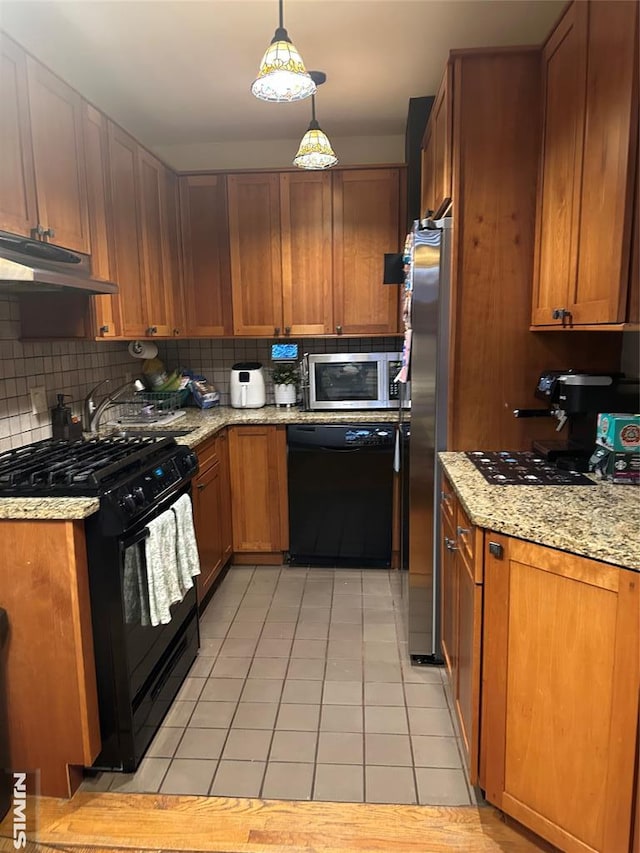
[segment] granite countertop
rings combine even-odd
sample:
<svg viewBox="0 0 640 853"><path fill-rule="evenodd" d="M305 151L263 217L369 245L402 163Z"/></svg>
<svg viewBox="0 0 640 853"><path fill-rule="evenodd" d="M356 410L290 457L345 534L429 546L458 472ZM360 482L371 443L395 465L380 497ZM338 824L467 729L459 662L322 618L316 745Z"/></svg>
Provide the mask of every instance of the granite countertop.
<svg viewBox="0 0 640 853"><path fill-rule="evenodd" d="M599 482L594 486L505 486L489 484L464 453L446 452L439 455L442 466L471 520L475 525L526 540L634 570L640 572L640 487Z"/></svg>
<svg viewBox="0 0 640 853"><path fill-rule="evenodd" d="M166 426L160 426L157 430L191 430L187 435L176 437L176 442L194 448L210 438L226 426L239 425L314 423L395 423L398 418L398 410L377 411L377 410L309 412L302 411L296 407L284 408L271 405L256 409L234 409L230 407L217 407L206 410L187 408L185 415ZM84 519L98 510L99 503L96 498L57 498L0 498L0 519L63 520ZM112 433L118 428L106 426L99 431L104 435ZM408 419L408 411L403 418Z"/></svg>

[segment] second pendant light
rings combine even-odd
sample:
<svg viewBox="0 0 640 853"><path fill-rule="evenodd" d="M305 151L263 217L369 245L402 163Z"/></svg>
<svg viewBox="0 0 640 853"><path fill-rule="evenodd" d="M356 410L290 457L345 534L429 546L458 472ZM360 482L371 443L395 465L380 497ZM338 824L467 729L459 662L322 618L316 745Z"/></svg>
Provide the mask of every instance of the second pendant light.
<svg viewBox="0 0 640 853"><path fill-rule="evenodd" d="M315 104L315 95L311 94L312 106L312 119L307 130L302 139L297 153L293 161L294 165L300 168L312 170L326 169L337 164L338 160L329 140L316 119ZM309 71L309 75L317 87L323 84L326 80L326 73L318 71Z"/></svg>

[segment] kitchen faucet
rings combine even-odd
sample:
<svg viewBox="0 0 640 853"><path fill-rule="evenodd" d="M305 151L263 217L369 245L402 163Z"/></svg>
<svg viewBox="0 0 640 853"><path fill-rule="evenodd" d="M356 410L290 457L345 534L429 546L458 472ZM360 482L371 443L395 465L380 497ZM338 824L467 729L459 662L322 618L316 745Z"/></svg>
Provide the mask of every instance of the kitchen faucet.
<svg viewBox="0 0 640 853"><path fill-rule="evenodd" d="M95 386L91 389L85 398L83 409L83 429L91 433L97 433L101 418L106 409L117 401L120 395L125 391L131 389L138 391L144 390L144 385L139 379L133 380L129 380L118 387L111 393L106 395L97 406L93 398L98 389L103 385L112 381L107 378L102 380Z"/></svg>

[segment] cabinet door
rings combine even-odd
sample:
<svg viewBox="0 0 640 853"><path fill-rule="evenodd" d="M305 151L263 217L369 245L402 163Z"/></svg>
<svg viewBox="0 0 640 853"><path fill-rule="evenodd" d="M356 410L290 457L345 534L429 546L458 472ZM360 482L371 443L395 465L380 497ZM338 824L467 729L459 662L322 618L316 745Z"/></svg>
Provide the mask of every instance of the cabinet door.
<svg viewBox="0 0 640 853"><path fill-rule="evenodd" d="M199 603L203 600L220 570L223 563L222 526L222 491L221 468L219 463L215 463L197 476L194 482L194 522L199 554L201 573L197 578L197 589Z"/></svg>
<svg viewBox="0 0 640 853"><path fill-rule="evenodd" d="M452 93L451 76L451 67L447 65L444 77L434 103L430 123L432 127L431 143L433 148L432 158L433 180L433 208L435 212L446 198L451 198L451 171L452 149L451 145L452 133L452 113L450 101Z"/></svg>
<svg viewBox="0 0 640 853"><path fill-rule="evenodd" d="M227 429L216 437L216 451L220 466L221 500L221 540L223 565L230 559L233 551L233 539L231 495L229 461L229 443Z"/></svg>
<svg viewBox="0 0 640 853"><path fill-rule="evenodd" d="M420 216L426 216L429 211L435 211L434 171L433 124L429 121L426 128L422 146L421 157L421 201Z"/></svg>
<svg viewBox="0 0 640 853"><path fill-rule="evenodd" d="M115 272L119 290L118 299L122 336L136 338L146 336L148 324L145 284L143 275L142 248L140 228L137 157L138 147L135 140L110 121L108 127L108 144Z"/></svg>
<svg viewBox="0 0 640 853"><path fill-rule="evenodd" d="M252 336L271 336L282 334L282 303L279 195L279 175L275 173L228 175L227 180L234 334Z"/></svg>
<svg viewBox="0 0 640 853"><path fill-rule="evenodd" d="M190 336L222 336L232 334L231 295L226 188L225 178L221 175L182 176L179 181L184 280L184 286L186 334Z"/></svg>
<svg viewBox="0 0 640 853"><path fill-rule="evenodd" d="M399 215L399 197L400 177L398 169L358 170L337 172L333 175L334 195L334 318L337 334L397 334L397 312L398 286L383 286L383 253L397 252L400 244Z"/></svg>
<svg viewBox="0 0 640 853"><path fill-rule="evenodd" d="M2 118L0 124L0 230L29 237L37 224L37 213L27 84L26 57L23 50L0 32L0 102L2 106Z"/></svg>
<svg viewBox="0 0 640 853"><path fill-rule="evenodd" d="M456 689L458 660L458 567L455 550L455 529L451 524L443 509L442 515L441 552L441 604L442 646L443 654L454 698Z"/></svg>
<svg viewBox="0 0 640 853"><path fill-rule="evenodd" d="M560 325L562 320L553 318L553 310L566 308L576 278L580 205L580 193L586 82L587 76L587 26L590 3L574 2L569 7L544 48L542 56L544 117L541 162L538 190L532 325Z"/></svg>
<svg viewBox="0 0 640 853"><path fill-rule="evenodd" d="M83 140L82 99L76 92L32 58L27 57L28 86L38 214L38 222L48 233L48 241L72 250L90 254L90 249L85 163Z"/></svg>
<svg viewBox="0 0 640 853"><path fill-rule="evenodd" d="M580 213L577 276L568 295L573 324L612 323L625 321L627 291L629 280L629 260L638 122L638 4L614 0L606 3L593 2L589 4L589 18L587 88Z"/></svg>
<svg viewBox="0 0 640 853"><path fill-rule="evenodd" d="M284 429L272 426L241 427L229 428L229 449L234 552L278 552L286 549L287 545L283 535L286 528L286 437Z"/></svg>
<svg viewBox="0 0 640 853"><path fill-rule="evenodd" d="M140 203L139 207L144 279L144 296L146 308L147 335L167 336L173 334L174 323L173 318L172 283L169 271L169 262L166 169L155 157L137 145Z"/></svg>
<svg viewBox="0 0 640 853"><path fill-rule="evenodd" d="M640 587L637 573L519 540L487 533L485 551L482 735L483 771L487 800L563 850L614 853L628 849L631 823L640 667ZM502 557L488 552L491 541L503 547Z"/></svg>
<svg viewBox="0 0 640 853"><path fill-rule="evenodd" d="M455 707L463 742L465 756L471 783L476 785L478 777L480 698L481 642L482 610L482 586L475 582L473 566L470 566L462 551L458 550L455 557L457 565L456 577L458 586L457 627L457 677L455 687Z"/></svg>
<svg viewBox="0 0 640 853"><path fill-rule="evenodd" d="M285 335L307 335L330 334L333 330L332 300L332 216L331 175L322 173L285 173L280 175L280 195L282 274L283 322Z"/></svg>
<svg viewBox="0 0 640 853"><path fill-rule="evenodd" d="M172 314L172 325L171 334L175 336L186 336L185 315L185 304L181 241L179 186L178 176L171 169L165 169L166 201L166 219L167 233L166 244L167 252L166 269L168 278L167 284L171 292Z"/></svg>
<svg viewBox="0 0 640 853"><path fill-rule="evenodd" d="M89 104L84 104L84 144L87 168L87 185L92 274L97 279L110 281L115 279L115 267L113 259L113 245L111 225L111 209L109 187L107 121L106 117ZM117 337L120 333L120 327L118 311L118 299L111 296L95 296L93 300L94 326L93 334L106 338Z"/></svg>

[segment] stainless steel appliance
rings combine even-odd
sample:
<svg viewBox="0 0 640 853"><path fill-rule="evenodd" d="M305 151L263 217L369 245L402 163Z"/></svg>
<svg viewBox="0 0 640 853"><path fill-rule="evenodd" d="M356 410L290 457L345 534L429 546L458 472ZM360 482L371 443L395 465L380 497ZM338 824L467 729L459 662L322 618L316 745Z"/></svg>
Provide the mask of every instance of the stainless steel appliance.
<svg viewBox="0 0 640 853"><path fill-rule="evenodd" d="M0 231L0 292L12 294L27 292L36 292L81 291L93 294L115 294L119 291L116 284L91 278L91 257L48 243Z"/></svg>
<svg viewBox="0 0 640 853"><path fill-rule="evenodd" d="M304 424L287 426L290 559L293 564L335 566L388 567L391 561L394 433L394 425L382 423L345 424Z"/></svg>
<svg viewBox="0 0 640 853"><path fill-rule="evenodd" d="M437 453L446 449L451 245L452 219L445 219L416 221L407 241L408 274L405 284L405 317L410 336L411 421L410 430L403 422L401 406L398 439L400 447L401 492L404 496L401 532L401 557L409 655L418 662L442 663L441 653L439 607L439 493L440 473Z"/></svg>
<svg viewBox="0 0 640 853"><path fill-rule="evenodd" d="M306 355L302 372L303 386L308 382L309 392L309 409L314 410L340 410L391 409L398 408L400 404L399 384L394 380L401 366L401 354L397 352L314 354Z"/></svg>
<svg viewBox="0 0 640 853"><path fill-rule="evenodd" d="M173 439L105 438L74 442L48 440L0 454L0 496L97 496L100 510L85 521L85 528L102 747L94 767L134 772L197 655L199 635L195 588L188 591L182 601L171 606L171 622L155 627L131 616L131 588L125 579L126 567L134 559L141 568L137 594L146 596L148 588L143 544L148 534L147 525L190 490L190 480L197 469L197 456L186 447L179 447Z"/></svg>

